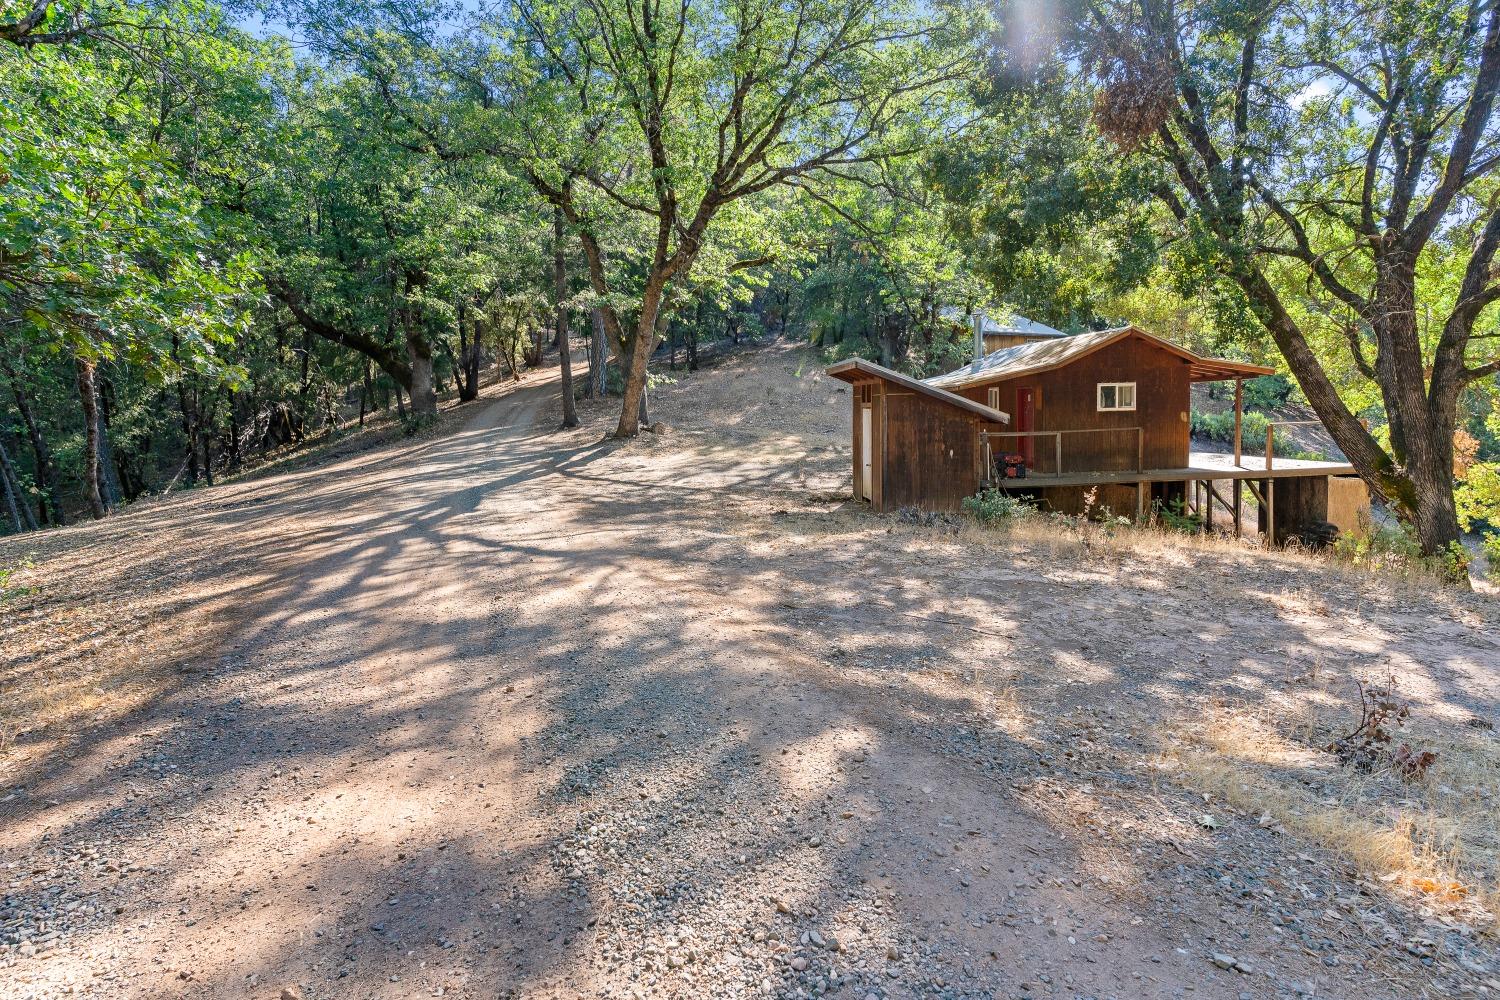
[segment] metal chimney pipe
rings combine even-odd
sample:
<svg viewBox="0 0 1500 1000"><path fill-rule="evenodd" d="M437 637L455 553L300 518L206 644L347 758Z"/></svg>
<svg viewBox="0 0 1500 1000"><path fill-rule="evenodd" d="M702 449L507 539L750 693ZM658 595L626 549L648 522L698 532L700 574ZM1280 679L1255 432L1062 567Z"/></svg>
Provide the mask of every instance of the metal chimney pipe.
<svg viewBox="0 0 1500 1000"><path fill-rule="evenodd" d="M983 314L977 311L973 316L973 360L977 362L982 360L985 355L983 335Z"/></svg>

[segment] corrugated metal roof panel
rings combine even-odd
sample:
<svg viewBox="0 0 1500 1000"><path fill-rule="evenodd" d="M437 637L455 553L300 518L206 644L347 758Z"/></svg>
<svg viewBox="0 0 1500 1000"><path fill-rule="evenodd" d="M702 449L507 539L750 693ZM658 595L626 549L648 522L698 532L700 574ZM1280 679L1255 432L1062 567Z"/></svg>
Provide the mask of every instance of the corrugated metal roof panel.
<svg viewBox="0 0 1500 1000"><path fill-rule="evenodd" d="M981 318L983 325L983 333L988 336L1003 335L1016 335L1040 338L1060 338L1068 336L1064 332L1017 314L996 317L981 311L976 314ZM967 325L971 321L960 308L946 307L939 310L939 315L947 321Z"/></svg>
<svg viewBox="0 0 1500 1000"><path fill-rule="evenodd" d="M1130 328L1124 328L1033 342L1000 349L954 371L925 380L927 384L946 389L956 388L1039 369L1055 367L1123 336Z"/></svg>
<svg viewBox="0 0 1500 1000"><path fill-rule="evenodd" d="M927 384L949 390L1059 367L1127 336L1139 336L1182 358L1189 363L1191 381L1209 381L1241 377L1252 377L1273 372L1272 368L1219 359L1204 358L1133 326L1028 343L1000 349L954 371L925 380Z"/></svg>

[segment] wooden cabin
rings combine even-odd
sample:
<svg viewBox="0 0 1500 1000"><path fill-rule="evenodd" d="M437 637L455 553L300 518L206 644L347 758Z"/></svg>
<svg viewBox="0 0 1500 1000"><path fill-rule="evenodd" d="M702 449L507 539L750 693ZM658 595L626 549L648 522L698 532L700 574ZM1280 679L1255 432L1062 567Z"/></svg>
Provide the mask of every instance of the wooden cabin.
<svg viewBox="0 0 1500 1000"><path fill-rule="evenodd" d="M976 334L980 342L979 354L984 355L1009 347L1068 337L1064 332L1025 317L1014 314L1004 317L997 317L981 311L966 314L956 309L942 309L941 316L957 331Z"/></svg>
<svg viewBox="0 0 1500 1000"><path fill-rule="evenodd" d="M1352 477L1353 467L1342 463L1257 459L1255 467L1243 463L1238 439L1233 456L1190 451L1190 389L1193 382L1234 380L1237 430L1242 420L1242 380L1273 372L1271 368L1199 355L1131 326L1092 333L1034 340L992 351L955 371L919 382L865 361L846 361L828 368L829 374L853 385L855 495L869 500L876 511L910 506L952 511L986 485L1026 495L1042 507L1063 513L1102 512L1142 515L1156 503L1199 511L1210 526L1217 504L1238 531L1243 483L1261 503L1262 521L1269 513L1271 537L1283 539L1329 519L1329 476ZM1275 493L1281 496L1281 516L1276 516Z"/></svg>

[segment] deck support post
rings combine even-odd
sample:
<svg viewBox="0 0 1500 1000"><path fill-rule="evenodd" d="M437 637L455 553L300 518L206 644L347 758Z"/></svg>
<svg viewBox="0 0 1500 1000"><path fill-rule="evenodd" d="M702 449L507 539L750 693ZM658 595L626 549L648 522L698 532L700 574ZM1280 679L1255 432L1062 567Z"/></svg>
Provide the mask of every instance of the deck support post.
<svg viewBox="0 0 1500 1000"><path fill-rule="evenodd" d="M1143 500L1143 491L1144 483L1138 480L1135 484L1136 488L1135 495L1135 520L1137 524L1142 522L1144 509Z"/></svg>
<svg viewBox="0 0 1500 1000"><path fill-rule="evenodd" d="M1206 508L1205 511L1204 534L1212 534L1213 530L1213 513L1215 494L1212 480L1204 480Z"/></svg>
<svg viewBox="0 0 1500 1000"><path fill-rule="evenodd" d="M1266 519L1266 543L1268 548L1274 548L1276 544L1275 517L1275 499L1274 480L1268 478L1262 482L1265 499Z"/></svg>
<svg viewBox="0 0 1500 1000"><path fill-rule="evenodd" d="M1242 482L1238 479L1232 480L1234 493L1233 500L1234 536L1237 540L1242 537L1242 495L1243 489Z"/></svg>

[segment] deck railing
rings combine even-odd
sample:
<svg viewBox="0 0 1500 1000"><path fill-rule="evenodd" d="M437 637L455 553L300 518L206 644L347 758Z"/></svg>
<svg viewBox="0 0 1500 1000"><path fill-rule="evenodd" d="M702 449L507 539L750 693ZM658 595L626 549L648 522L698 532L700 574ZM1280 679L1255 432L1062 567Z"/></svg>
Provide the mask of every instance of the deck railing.
<svg viewBox="0 0 1500 1000"><path fill-rule="evenodd" d="M1034 442L1026 473L1028 478L1043 478L1081 472L1126 471L1144 472L1144 434L1142 426L1119 428L1096 428L999 432L995 431L980 432L986 476L1000 478L1004 473L996 469L997 456L1017 452L1016 444L1028 438ZM1097 451L1090 452L1087 461L1080 461L1076 445L1071 452L1065 447L1065 438L1069 443L1086 441L1079 435L1094 435L1093 443L1098 444L1097 435L1115 435L1116 441L1104 441L1104 457ZM1050 447L1041 446L1049 438Z"/></svg>
<svg viewBox="0 0 1500 1000"><path fill-rule="evenodd" d="M1308 425L1321 425L1321 421L1315 419L1311 420L1292 420L1269 422L1266 429L1265 470L1271 470L1273 466L1275 431L1281 427Z"/></svg>

